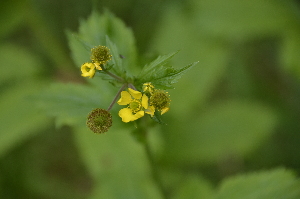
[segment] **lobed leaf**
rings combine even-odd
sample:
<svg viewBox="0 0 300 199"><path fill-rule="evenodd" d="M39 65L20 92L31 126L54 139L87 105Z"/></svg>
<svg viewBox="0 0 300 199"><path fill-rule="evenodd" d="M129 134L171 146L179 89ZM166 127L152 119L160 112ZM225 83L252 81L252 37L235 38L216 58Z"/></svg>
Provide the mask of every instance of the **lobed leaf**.
<svg viewBox="0 0 300 199"><path fill-rule="evenodd" d="M199 62L195 62L188 65L187 66L180 69L175 69L171 66L167 65L168 61L176 54L180 51L176 51L178 52L167 54L169 55L160 56L152 62L144 67L143 69L137 78L139 82L138 84L141 84L146 82L150 82L155 85L155 87L163 89L168 89L173 88L172 84L176 83L182 76L186 72L191 68Z"/></svg>
<svg viewBox="0 0 300 199"><path fill-rule="evenodd" d="M50 115L56 117L56 126L67 125L74 125L76 126L81 125L85 125L86 118L89 112L93 109L102 106L101 101L105 92L101 92L92 87L76 84L69 84L55 83L50 86L50 88L43 92L37 97L38 105L46 111Z"/></svg>

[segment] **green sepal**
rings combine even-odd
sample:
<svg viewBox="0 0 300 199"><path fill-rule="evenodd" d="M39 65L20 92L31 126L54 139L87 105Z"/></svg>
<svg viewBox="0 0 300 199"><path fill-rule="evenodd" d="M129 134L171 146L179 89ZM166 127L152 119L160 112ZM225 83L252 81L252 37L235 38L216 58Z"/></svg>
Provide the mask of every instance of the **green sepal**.
<svg viewBox="0 0 300 199"><path fill-rule="evenodd" d="M167 64L173 56L177 54L179 51L166 55L162 56L160 56L149 64L145 66L137 78L138 85L140 85L146 82L151 82L156 88L163 89L168 89L175 88L171 85L175 83L182 77L182 75L188 70L198 63L199 62L195 62L188 65L182 68L178 69L173 68L172 66L168 65Z"/></svg>
<svg viewBox="0 0 300 199"><path fill-rule="evenodd" d="M154 115L152 118L154 121L158 123L164 125L168 125L161 119L161 115L157 110L156 112L155 110Z"/></svg>

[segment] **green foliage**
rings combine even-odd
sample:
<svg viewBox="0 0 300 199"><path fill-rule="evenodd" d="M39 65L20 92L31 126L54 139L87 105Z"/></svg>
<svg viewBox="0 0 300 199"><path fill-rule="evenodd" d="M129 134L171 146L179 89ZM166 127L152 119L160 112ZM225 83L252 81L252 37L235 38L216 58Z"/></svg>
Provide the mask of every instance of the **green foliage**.
<svg viewBox="0 0 300 199"><path fill-rule="evenodd" d="M111 13L107 11L102 15L95 11L91 15L87 20L81 20L79 29L78 33L67 32L69 44L72 54L73 59L79 68L84 62L90 62L90 52L85 48L88 46L92 47L95 46L102 45L106 46L110 48L113 56L112 59L112 63L116 66L111 69L118 75L123 77L124 73L124 69L122 67L126 68L128 73L130 74L137 71L138 67L136 63L137 55L134 37L132 32L121 20L116 17ZM120 55L125 58L121 61Z"/></svg>
<svg viewBox="0 0 300 199"><path fill-rule="evenodd" d="M175 69L171 66L166 65L174 55L178 53L180 51L176 51L178 52L167 54L169 55L160 56L149 64L145 66L144 66L141 72L138 76L137 78L137 82L141 84L144 82L151 82L155 87L163 89L166 89L175 88L171 85L178 81L186 71L193 67L193 66L199 62L195 62L187 66L177 70Z"/></svg>
<svg viewBox="0 0 300 199"><path fill-rule="evenodd" d="M56 118L56 124L59 128L63 125L80 126L85 126L86 118L88 114L91 110L100 106L103 100L103 98L106 99L105 92L100 92L102 91L92 87L76 84L69 84L55 83L57 84L52 84L50 88L41 93L38 97L39 106L48 113L47 114Z"/></svg>
<svg viewBox="0 0 300 199"><path fill-rule="evenodd" d="M216 196L216 199L253 199L251 198L262 199L268 198L277 199L296 199L300 197L300 183L298 179L296 179L294 174L290 171L283 169L278 169L269 171L261 172L244 175L233 177L226 180L222 183L220 188Z"/></svg>
<svg viewBox="0 0 300 199"><path fill-rule="evenodd" d="M0 198L89 198L202 198L206 199L265 198L278 198L295 199L300 198L299 167L299 117L300 113L299 56L299 2L292 0L247 1L231 0L224 1L208 0L166 1L151 0L118 2L114 1L96 1L90 2L82 0L22 1L1 2L0 58L2 69L0 75ZM132 125L122 123L117 113L121 107L114 106L111 110L114 124L106 134L98 135L92 133L85 125L87 115L93 108L108 108L121 85L130 83L140 90L144 82L151 82L159 89L171 89L180 77L176 88L169 91L171 102L169 112L161 116L156 112L154 119L166 125L155 125L148 115ZM80 65L90 61L90 49L98 45L108 46L113 57L105 67L125 81L119 81L103 72L97 73L93 79L80 77ZM143 144L148 142L152 158L148 159ZM108 11L96 11L98 7L108 7L115 15ZM68 52L70 52L76 67L72 65ZM199 59L197 68L191 62ZM133 139L132 130L140 141ZM273 169L279 166L290 169ZM66 39L63 29L68 29ZM54 119L56 124L56 131L52 123ZM78 29L77 18L81 18ZM165 54L154 59L158 54ZM90 14L91 6L94 11Z"/></svg>

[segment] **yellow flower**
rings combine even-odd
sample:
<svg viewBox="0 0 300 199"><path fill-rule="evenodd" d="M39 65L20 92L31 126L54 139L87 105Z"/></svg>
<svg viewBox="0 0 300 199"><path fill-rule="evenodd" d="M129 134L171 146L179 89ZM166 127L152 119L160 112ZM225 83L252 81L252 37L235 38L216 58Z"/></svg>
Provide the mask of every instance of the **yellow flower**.
<svg viewBox="0 0 300 199"><path fill-rule="evenodd" d="M154 90L154 86L150 83L152 82L147 82L149 83L144 83L143 86L143 91L148 94L152 94Z"/></svg>
<svg viewBox="0 0 300 199"><path fill-rule="evenodd" d="M97 68L97 70L102 70L102 67L101 69L100 64L96 63L84 63L81 67L81 72L82 72L81 76L86 77L93 78L95 74Z"/></svg>
<svg viewBox="0 0 300 199"><path fill-rule="evenodd" d="M98 70L102 70L101 65L100 67L100 63L94 63L96 69Z"/></svg>
<svg viewBox="0 0 300 199"><path fill-rule="evenodd" d="M122 121L127 123L128 122L136 120L144 116L145 113L149 114L153 116L154 112L154 108L153 107L149 107L148 102L148 98L144 93L144 96L141 92L128 88L128 91L122 91L121 93L121 97L117 103L120 105L128 105L128 107L124 108L119 111L119 115L122 119Z"/></svg>

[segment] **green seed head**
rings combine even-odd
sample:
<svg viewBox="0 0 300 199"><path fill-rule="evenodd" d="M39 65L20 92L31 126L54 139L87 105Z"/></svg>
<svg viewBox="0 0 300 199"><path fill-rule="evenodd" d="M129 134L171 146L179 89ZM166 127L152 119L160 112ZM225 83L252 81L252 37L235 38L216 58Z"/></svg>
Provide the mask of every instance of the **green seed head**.
<svg viewBox="0 0 300 199"><path fill-rule="evenodd" d="M86 124L94 133L103 133L108 131L108 130L112 125L112 117L110 113L106 110L99 108L97 108L95 109L89 113Z"/></svg>
<svg viewBox="0 0 300 199"><path fill-rule="evenodd" d="M103 65L110 60L111 60L112 54L111 56L110 51L106 46L102 46L101 45L97 46L91 49L91 60L95 63L103 64Z"/></svg>
<svg viewBox="0 0 300 199"><path fill-rule="evenodd" d="M162 111L164 109L168 108L170 104L170 100L171 101L167 92L163 91L164 90L155 89L151 97L150 98L150 105L154 106L154 108L160 111Z"/></svg>

